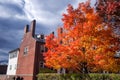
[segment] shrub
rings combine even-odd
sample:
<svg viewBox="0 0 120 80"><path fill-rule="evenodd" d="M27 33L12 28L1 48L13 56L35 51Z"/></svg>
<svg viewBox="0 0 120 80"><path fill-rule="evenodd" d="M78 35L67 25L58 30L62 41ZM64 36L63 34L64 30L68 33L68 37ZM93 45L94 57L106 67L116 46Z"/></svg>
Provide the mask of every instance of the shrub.
<svg viewBox="0 0 120 80"><path fill-rule="evenodd" d="M60 75L59 74L49 73L44 74L46 73L41 73L37 75L38 79L39 80L61 80L60 77Z"/></svg>
<svg viewBox="0 0 120 80"><path fill-rule="evenodd" d="M40 68L39 71L39 73L57 73L55 72L57 71L53 70L46 68Z"/></svg>
<svg viewBox="0 0 120 80"><path fill-rule="evenodd" d="M91 78L91 80L120 80L120 74L95 74L91 73L93 74L89 74Z"/></svg>
<svg viewBox="0 0 120 80"><path fill-rule="evenodd" d="M39 80L120 80L120 74L92 74L94 73L88 74L64 74L50 73L41 73L37 75L38 79Z"/></svg>
<svg viewBox="0 0 120 80"><path fill-rule="evenodd" d="M120 74L111 74L111 79L114 80L120 80Z"/></svg>

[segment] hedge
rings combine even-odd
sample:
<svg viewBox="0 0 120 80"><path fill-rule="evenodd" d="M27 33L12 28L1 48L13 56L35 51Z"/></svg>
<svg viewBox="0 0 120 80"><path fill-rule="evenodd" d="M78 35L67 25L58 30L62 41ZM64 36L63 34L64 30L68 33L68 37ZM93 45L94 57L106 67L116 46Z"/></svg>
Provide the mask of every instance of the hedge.
<svg viewBox="0 0 120 80"><path fill-rule="evenodd" d="M57 71L53 70L46 68L40 68L39 71L39 73L57 73L55 72Z"/></svg>
<svg viewBox="0 0 120 80"><path fill-rule="evenodd" d="M64 74L50 73L41 73L37 75L37 77L38 79L36 80L120 80L120 74L96 74L98 73L94 74L95 73L87 74Z"/></svg>

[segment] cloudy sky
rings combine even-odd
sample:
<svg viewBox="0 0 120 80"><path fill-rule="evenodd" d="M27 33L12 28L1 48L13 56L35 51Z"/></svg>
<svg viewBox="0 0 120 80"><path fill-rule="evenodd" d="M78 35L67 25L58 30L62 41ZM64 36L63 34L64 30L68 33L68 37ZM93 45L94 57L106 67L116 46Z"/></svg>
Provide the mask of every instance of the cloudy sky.
<svg viewBox="0 0 120 80"><path fill-rule="evenodd" d="M66 8L68 4L72 4L75 8L77 6L79 2L83 2L86 0L0 0L0 61L7 60L8 58L8 53L9 51L19 47L23 34L23 30L25 25L30 23L33 19L36 19L37 23L36 28L36 33L41 33L48 34L53 31L55 31L57 27L62 25L62 20L61 22L62 15L66 10Z"/></svg>

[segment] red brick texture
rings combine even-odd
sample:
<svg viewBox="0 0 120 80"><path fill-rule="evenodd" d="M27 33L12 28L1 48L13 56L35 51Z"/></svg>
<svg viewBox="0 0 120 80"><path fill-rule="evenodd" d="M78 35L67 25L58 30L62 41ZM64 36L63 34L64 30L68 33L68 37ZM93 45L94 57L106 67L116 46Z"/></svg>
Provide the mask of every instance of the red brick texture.
<svg viewBox="0 0 120 80"><path fill-rule="evenodd" d="M41 59L43 62L43 56L41 52L40 51L40 47L43 43L36 41L35 37L34 39L35 33L35 21L34 21L31 23L30 30L29 32L28 27L29 26L25 27L24 32L24 36L20 46L20 50L18 58L18 64L17 71L16 75L20 75L21 77L21 74L24 79L25 80L36 80L36 75L38 74L39 70L39 63ZM27 54L24 54L24 48L28 48L28 50Z"/></svg>

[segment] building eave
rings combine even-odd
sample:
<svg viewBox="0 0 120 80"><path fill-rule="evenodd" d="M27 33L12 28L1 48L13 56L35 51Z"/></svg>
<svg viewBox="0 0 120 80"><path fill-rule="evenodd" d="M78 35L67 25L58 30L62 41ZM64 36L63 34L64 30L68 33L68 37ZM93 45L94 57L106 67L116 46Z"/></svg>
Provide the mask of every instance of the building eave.
<svg viewBox="0 0 120 80"><path fill-rule="evenodd" d="M15 48L17 49L14 49L8 52L11 53L15 51L19 50L19 48Z"/></svg>

